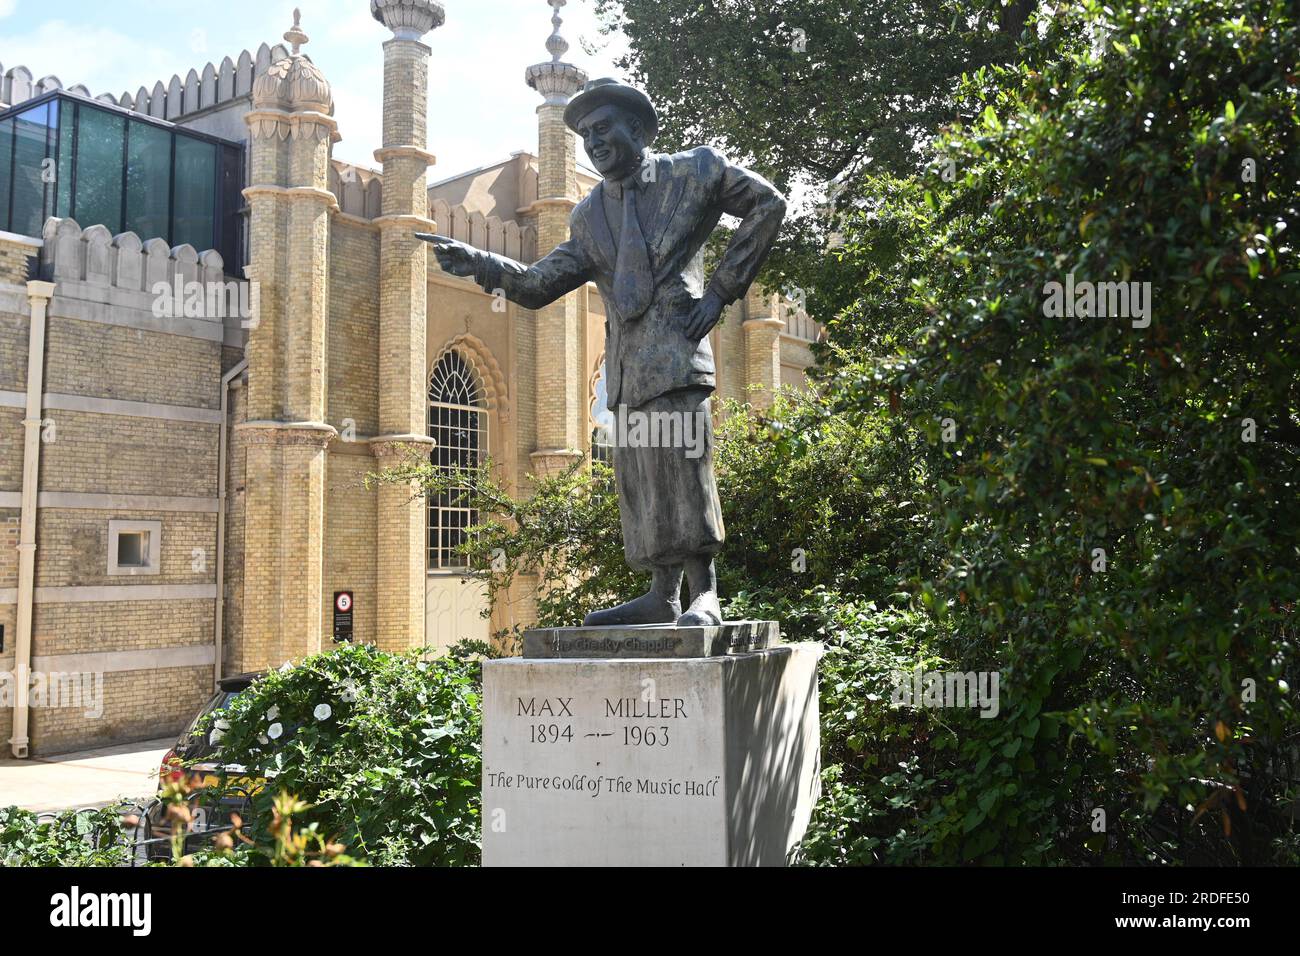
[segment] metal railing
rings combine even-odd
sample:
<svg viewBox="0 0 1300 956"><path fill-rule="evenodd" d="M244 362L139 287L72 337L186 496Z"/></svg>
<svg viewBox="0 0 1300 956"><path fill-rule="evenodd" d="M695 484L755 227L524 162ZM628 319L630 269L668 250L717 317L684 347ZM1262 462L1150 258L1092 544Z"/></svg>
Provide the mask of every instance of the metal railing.
<svg viewBox="0 0 1300 956"><path fill-rule="evenodd" d="M128 860L122 866L135 868L173 860L173 824L168 814L169 802L159 796L148 799L77 808L72 811L74 816L95 816L109 810L122 821L134 821L122 827L120 835L130 853ZM213 838L222 833L232 832L231 814L238 814L245 820L251 819L252 792L239 788L231 788L216 795L211 791L196 791L186 798L192 821L184 838L183 853L188 854L211 847ZM38 825L54 823L69 811L41 811L34 815ZM105 836L102 824L87 831L84 838L90 846L100 846Z"/></svg>

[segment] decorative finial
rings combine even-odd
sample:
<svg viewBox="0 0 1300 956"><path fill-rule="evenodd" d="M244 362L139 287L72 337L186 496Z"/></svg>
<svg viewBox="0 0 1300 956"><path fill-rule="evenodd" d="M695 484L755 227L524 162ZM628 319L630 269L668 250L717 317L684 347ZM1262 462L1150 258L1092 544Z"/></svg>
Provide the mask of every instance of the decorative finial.
<svg viewBox="0 0 1300 956"><path fill-rule="evenodd" d="M293 12L293 16L294 22L292 28L283 35L283 38L292 45L292 55L296 57L300 55L300 47L309 42L309 37L301 28L300 24L301 20L301 14L299 9L295 8Z"/></svg>
<svg viewBox="0 0 1300 956"><path fill-rule="evenodd" d="M559 63L562 57L569 49L569 43L560 35L560 29L563 21L560 15L560 9L566 5L567 0L548 0L549 5L553 8L554 12L551 21L554 30L546 42L546 48L552 55L552 62Z"/></svg>
<svg viewBox="0 0 1300 956"><path fill-rule="evenodd" d="M553 9L553 32L546 42L546 47L552 56L550 61L532 65L525 72L525 79L528 84L544 96L548 104L563 105L573 96L581 90L587 79L586 73L573 64L563 62L562 58L569 48L569 43L559 34L562 23L559 9L566 5L567 0L546 0Z"/></svg>

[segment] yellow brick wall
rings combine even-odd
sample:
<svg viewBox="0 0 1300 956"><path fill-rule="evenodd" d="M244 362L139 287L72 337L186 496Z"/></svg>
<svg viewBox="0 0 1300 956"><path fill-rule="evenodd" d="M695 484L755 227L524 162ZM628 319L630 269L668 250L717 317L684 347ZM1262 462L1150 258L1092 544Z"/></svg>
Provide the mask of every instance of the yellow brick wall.
<svg viewBox="0 0 1300 956"><path fill-rule="evenodd" d="M47 408L53 427L41 445L40 492L199 497L214 497L218 425ZM37 514L36 587L202 585L215 580L216 515L196 512L116 511L42 507ZM44 392L209 409L218 408L222 346L215 341L50 315L47 328ZM90 720L74 709L31 710L31 748L34 755L170 735L191 718L210 690L211 667L189 667L104 675L105 717ZM211 644L216 603L210 599L90 602L38 601L33 608L32 652L35 657ZM161 520L161 574L146 576L108 576L109 520ZM0 315L0 389L25 390L29 322L25 316ZM0 491L20 491L23 454L22 409L0 407ZM0 588L17 586L17 510L0 511ZM0 669L12 672L16 645L16 604L0 604L0 621L6 631ZM0 740L12 733L12 709L0 710ZM123 311L116 317L130 322L135 314ZM62 309L57 288L53 311Z"/></svg>
<svg viewBox="0 0 1300 956"><path fill-rule="evenodd" d="M342 432L346 418L354 421L357 437L362 438L378 435L379 375L377 346L379 319L375 288L379 267L379 236L376 230L336 219L330 239L330 310L328 336L328 422Z"/></svg>
<svg viewBox="0 0 1300 956"><path fill-rule="evenodd" d="M41 756L113 744L176 737L189 723L212 692L210 668L189 667L104 674L102 687L104 712L98 719L86 718L84 708L32 709L30 723L33 756ZM141 781L140 792L122 795L131 798L151 796L155 781ZM0 730L3 726L4 717L0 717Z"/></svg>
<svg viewBox="0 0 1300 956"><path fill-rule="evenodd" d="M282 443L269 436L258 436L246 447L245 485L243 631L238 666L245 670L265 669L321 651L318 596L321 583L321 569L325 449L310 443L296 444Z"/></svg>
<svg viewBox="0 0 1300 956"><path fill-rule="evenodd" d="M24 444L23 409L0 406L0 491L20 491L22 483L22 464Z"/></svg>
<svg viewBox="0 0 1300 956"><path fill-rule="evenodd" d="M0 604L0 625L4 626L5 640L5 648L0 654L0 671L13 674L15 663L16 622L16 604ZM5 746L12 733L12 708L0 708L0 759L12 756ZM0 580L0 586L16 586L16 574L7 584ZM3 513L0 513L0 521L3 521Z"/></svg>
<svg viewBox="0 0 1300 956"><path fill-rule="evenodd" d="M376 523L378 492L364 487L365 476L377 467L365 444L355 449L366 454L351 454L339 450L340 442L335 441L327 459L327 481L325 501L325 523L324 572L321 598L322 614L322 647L333 647L333 595L335 591L354 591L355 605L353 616L355 641L371 643L376 641L377 587L376 567L377 537Z"/></svg>
<svg viewBox="0 0 1300 956"><path fill-rule="evenodd" d="M46 419L54 421L54 441L42 444L41 491L49 491L209 497L215 495L219 425L57 410L46 412Z"/></svg>
<svg viewBox="0 0 1300 956"><path fill-rule="evenodd" d="M27 245L5 241L0 241L0 281L16 284L22 284L27 280L29 273L29 259L40 250Z"/></svg>
<svg viewBox="0 0 1300 956"><path fill-rule="evenodd" d="M727 309L723 319L712 334L711 344L714 348L718 399L746 400L747 371L745 361L745 341L743 329L743 310L740 304L734 304Z"/></svg>
<svg viewBox="0 0 1300 956"><path fill-rule="evenodd" d="M12 588L17 586L18 576L18 551L20 524L20 508L2 508L0 512L0 588ZM0 609L7 606L0 603Z"/></svg>
<svg viewBox="0 0 1300 956"><path fill-rule="evenodd" d="M24 391L26 386L27 352L30 320L28 316L0 312L0 389L16 391Z"/></svg>
<svg viewBox="0 0 1300 956"><path fill-rule="evenodd" d="M188 600L43 603L36 603L33 620L33 657L202 645L212 643L215 603L207 599Z"/></svg>
<svg viewBox="0 0 1300 956"><path fill-rule="evenodd" d="M213 341L52 316L47 323L45 392L214 409L219 407L220 345Z"/></svg>
<svg viewBox="0 0 1300 956"><path fill-rule="evenodd" d="M0 509L0 588L16 588L18 580L19 509ZM12 672L16 637L16 604L0 603L0 624L4 629L4 649L0 653L0 671ZM0 728L4 727L5 711L0 710ZM7 736L0 736L0 744L7 740Z"/></svg>
<svg viewBox="0 0 1300 956"><path fill-rule="evenodd" d="M243 349L223 345L221 352L221 371L223 375L245 358ZM220 395L218 394L218 403L220 400Z"/></svg>

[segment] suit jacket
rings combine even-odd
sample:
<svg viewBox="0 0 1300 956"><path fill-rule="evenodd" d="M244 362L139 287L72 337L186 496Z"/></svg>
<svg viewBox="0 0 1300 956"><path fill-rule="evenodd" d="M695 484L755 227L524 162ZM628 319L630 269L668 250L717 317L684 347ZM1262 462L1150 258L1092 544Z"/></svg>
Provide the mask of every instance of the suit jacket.
<svg viewBox="0 0 1300 956"><path fill-rule="evenodd" d="M709 284L726 305L744 296L769 251L785 215L785 199L763 177L732 164L712 148L701 147L680 154L650 156L656 174L649 181L638 171L636 208L648 249L654 289L650 308L642 315L628 320L616 314L613 294L618 247L605 207L606 182L602 182L575 207L570 218L570 238L530 267L491 253L481 253L475 278L486 291L503 290L506 298L530 309L540 308L589 281L595 282L606 305L606 372L609 409L624 405L634 408L667 392L693 386L713 388L716 368L707 335L697 343L687 338L683 327L704 291L702 248L725 212L742 220Z"/></svg>

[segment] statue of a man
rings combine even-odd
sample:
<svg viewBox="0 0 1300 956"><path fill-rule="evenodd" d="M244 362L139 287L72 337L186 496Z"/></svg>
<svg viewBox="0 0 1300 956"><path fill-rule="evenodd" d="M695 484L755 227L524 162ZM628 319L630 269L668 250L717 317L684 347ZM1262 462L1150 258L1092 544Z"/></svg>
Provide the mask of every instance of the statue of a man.
<svg viewBox="0 0 1300 956"><path fill-rule="evenodd" d="M569 239L530 267L447 238L425 234L445 272L474 278L482 288L533 310L593 280L606 304L606 367L608 404L617 421L672 422L674 435L699 434L703 441L665 443L617 437L613 458L626 560L632 567L653 572L653 585L646 594L621 605L587 615L584 626L678 623L679 627L721 624L714 561L725 537L714 474L711 396L715 386L715 364L707 336L729 304L745 295L779 231L786 209L783 196L763 178L731 163L707 146L670 156L648 152L659 126L654 106L642 92L609 78L589 82L565 109L565 122L579 137L603 181L573 209ZM725 212L742 220L705 289L702 248ZM684 571L692 601L684 614L679 600Z"/></svg>

